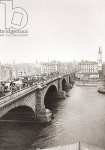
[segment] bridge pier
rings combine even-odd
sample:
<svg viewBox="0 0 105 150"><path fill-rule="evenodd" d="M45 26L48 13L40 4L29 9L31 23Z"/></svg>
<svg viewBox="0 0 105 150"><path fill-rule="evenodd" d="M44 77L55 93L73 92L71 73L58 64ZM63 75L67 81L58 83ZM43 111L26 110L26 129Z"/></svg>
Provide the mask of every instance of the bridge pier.
<svg viewBox="0 0 105 150"><path fill-rule="evenodd" d="M38 88L36 92L36 101L37 99L36 106L36 119L37 121L45 123L46 122L50 122L51 121L52 113L50 110L45 108L44 101L44 97L42 92L42 88Z"/></svg>
<svg viewBox="0 0 105 150"><path fill-rule="evenodd" d="M67 91L73 87L73 84L71 83L66 83L65 91L66 90Z"/></svg>
<svg viewBox="0 0 105 150"><path fill-rule="evenodd" d="M58 84L58 94L57 98L60 99L65 99L67 94L66 92L70 91L68 90L72 88L73 84L71 83L69 83L69 79L67 80L68 82L66 82L64 89L63 91L62 88L62 79L63 78L59 77Z"/></svg>
<svg viewBox="0 0 105 150"><path fill-rule="evenodd" d="M60 99L65 99L66 97L66 92L62 90L60 91L58 91L58 93L57 98Z"/></svg>
<svg viewBox="0 0 105 150"><path fill-rule="evenodd" d="M46 123L51 121L52 117L52 112L48 109L44 108L44 109L38 112L37 113L37 118L36 118L38 122Z"/></svg>
<svg viewBox="0 0 105 150"><path fill-rule="evenodd" d="M58 83L58 91L57 98L60 99L65 99L66 97L66 92L62 90L62 80L61 76L59 76Z"/></svg>

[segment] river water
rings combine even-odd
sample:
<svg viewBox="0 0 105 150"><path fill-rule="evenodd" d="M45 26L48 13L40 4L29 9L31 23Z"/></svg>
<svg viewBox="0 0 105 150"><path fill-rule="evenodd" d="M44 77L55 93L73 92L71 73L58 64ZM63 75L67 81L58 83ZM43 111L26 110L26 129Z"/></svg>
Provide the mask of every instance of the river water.
<svg viewBox="0 0 105 150"><path fill-rule="evenodd" d="M105 149L105 95L104 95L97 93L97 88L95 87L79 87L75 86L69 91L68 95L70 95L65 99L61 100L57 100L53 106L54 119L53 119L51 123L45 124L39 124L35 122L32 121L28 122L9 122L1 121L0 124L0 150L31 150L35 149L35 147L45 148L46 147L50 147L74 143L79 141L94 145Z"/></svg>

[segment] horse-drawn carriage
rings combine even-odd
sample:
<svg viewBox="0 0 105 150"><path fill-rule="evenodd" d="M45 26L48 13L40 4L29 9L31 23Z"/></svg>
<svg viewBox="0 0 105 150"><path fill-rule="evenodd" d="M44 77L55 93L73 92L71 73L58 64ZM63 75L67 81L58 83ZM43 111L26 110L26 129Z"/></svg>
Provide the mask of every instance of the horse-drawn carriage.
<svg viewBox="0 0 105 150"><path fill-rule="evenodd" d="M13 93L27 87L28 87L38 84L36 83L40 81L40 80L33 77L26 76L24 77L10 81L11 82L2 82L4 81L0 82L0 97L7 95L5 94L10 92Z"/></svg>

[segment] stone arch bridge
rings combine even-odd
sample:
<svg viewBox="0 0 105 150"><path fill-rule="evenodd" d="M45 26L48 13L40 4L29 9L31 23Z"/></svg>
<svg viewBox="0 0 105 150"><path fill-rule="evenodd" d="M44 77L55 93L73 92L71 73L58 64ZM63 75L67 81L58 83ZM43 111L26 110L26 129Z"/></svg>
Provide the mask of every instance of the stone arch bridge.
<svg viewBox="0 0 105 150"><path fill-rule="evenodd" d="M52 79L50 79L41 86L42 85L36 86L32 86L21 90L17 92L7 96L0 98L0 118L1 118L7 114L10 111L17 108L22 107L27 107L31 109L34 113L34 115L35 119L41 122L49 122L51 119L51 111L49 110L48 103L50 103L51 100L53 100L53 98L57 98L61 99L66 97L65 92L66 91L71 88L72 88L73 82L73 78L71 74L67 74L65 75L56 77Z"/></svg>

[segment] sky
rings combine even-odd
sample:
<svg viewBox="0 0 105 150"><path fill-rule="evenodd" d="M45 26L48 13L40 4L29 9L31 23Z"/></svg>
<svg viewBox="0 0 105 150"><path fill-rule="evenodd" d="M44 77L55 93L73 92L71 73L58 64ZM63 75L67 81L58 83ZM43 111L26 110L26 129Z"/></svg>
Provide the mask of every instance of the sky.
<svg viewBox="0 0 105 150"><path fill-rule="evenodd" d="M26 0L14 0L14 6L21 6L27 11L29 20L27 26L24 28L28 30L28 36L17 36L19 37L11 36L6 36L0 37L0 62L11 62L13 61L18 62L35 62L36 60L41 61L49 61L53 60L66 61L70 61L91 60L97 60L98 49L101 45L103 52L103 61L105 61L105 0Z"/></svg>

